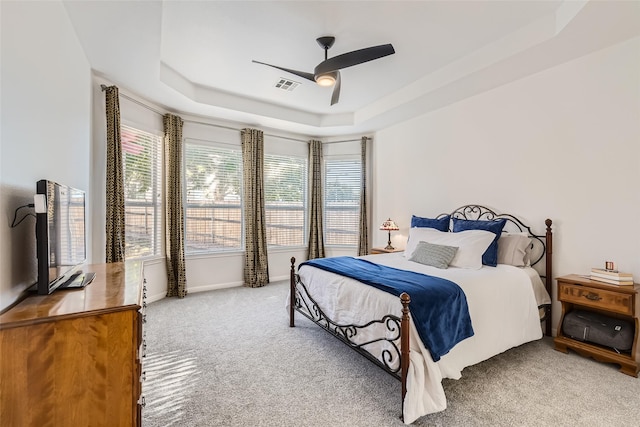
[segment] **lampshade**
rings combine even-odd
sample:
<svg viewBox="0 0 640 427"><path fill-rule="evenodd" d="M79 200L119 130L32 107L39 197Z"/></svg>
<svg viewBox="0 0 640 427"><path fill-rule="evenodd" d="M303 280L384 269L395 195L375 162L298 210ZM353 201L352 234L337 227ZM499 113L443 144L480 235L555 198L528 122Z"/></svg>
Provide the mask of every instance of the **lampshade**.
<svg viewBox="0 0 640 427"><path fill-rule="evenodd" d="M399 230L399 228L395 223L394 221L389 218L388 220L384 221L380 227L380 230L385 230L392 231Z"/></svg>
<svg viewBox="0 0 640 427"><path fill-rule="evenodd" d="M316 76L315 79L316 83L321 86L331 86L335 84L337 72L331 72L329 73L328 73Z"/></svg>

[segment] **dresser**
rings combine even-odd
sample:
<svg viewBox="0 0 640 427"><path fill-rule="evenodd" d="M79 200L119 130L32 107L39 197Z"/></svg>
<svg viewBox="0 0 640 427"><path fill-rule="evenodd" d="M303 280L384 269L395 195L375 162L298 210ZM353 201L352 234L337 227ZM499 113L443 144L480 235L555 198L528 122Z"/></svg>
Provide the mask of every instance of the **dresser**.
<svg viewBox="0 0 640 427"><path fill-rule="evenodd" d="M143 328L146 291L141 262L128 262L85 266L84 271L96 272L95 280L83 289L58 290L48 296L30 295L0 316L0 411L3 426L141 426L141 396L142 362L145 344Z"/></svg>
<svg viewBox="0 0 640 427"><path fill-rule="evenodd" d="M566 353L570 349L599 361L620 364L620 371L631 376L638 377L640 362L640 349L638 345L638 338L640 327L640 285L626 286L609 285L605 283L594 281L579 275L568 275L557 279L558 300L562 307L562 312L557 329L557 335L554 341L555 349ZM617 317L631 321L635 328L632 350L628 352L619 352L610 348L576 340L564 335L562 328L565 315L573 309L590 310L604 314L611 317Z"/></svg>

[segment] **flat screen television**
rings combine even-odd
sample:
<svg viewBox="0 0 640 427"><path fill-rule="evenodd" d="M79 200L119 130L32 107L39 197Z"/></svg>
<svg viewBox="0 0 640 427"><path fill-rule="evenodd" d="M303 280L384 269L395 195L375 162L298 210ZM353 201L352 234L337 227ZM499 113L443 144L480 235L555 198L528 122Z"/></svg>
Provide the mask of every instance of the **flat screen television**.
<svg viewBox="0 0 640 427"><path fill-rule="evenodd" d="M84 191L77 189L48 180L39 180L37 184L37 194L44 195L45 202L43 212L36 214L36 246L38 271L37 292L42 295L48 295L61 286L69 283L81 273L80 268L86 261L85 195Z"/></svg>

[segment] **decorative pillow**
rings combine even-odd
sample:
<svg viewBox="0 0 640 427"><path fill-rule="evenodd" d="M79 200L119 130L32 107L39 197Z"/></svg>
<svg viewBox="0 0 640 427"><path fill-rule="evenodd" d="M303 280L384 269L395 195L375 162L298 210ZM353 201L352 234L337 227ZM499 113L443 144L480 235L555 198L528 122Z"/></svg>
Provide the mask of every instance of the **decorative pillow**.
<svg viewBox="0 0 640 427"><path fill-rule="evenodd" d="M469 230L485 230L494 234L494 239L489 246L483 255L482 262L484 265L493 266L497 265L498 240L506 223L506 219L493 220L489 221L479 220L468 220L453 218L453 233Z"/></svg>
<svg viewBox="0 0 640 427"><path fill-rule="evenodd" d="M433 244L427 242L420 241L408 261L412 261L446 270L453 259L458 249L457 247Z"/></svg>
<svg viewBox="0 0 640 427"><path fill-rule="evenodd" d="M410 259L420 242L425 242L448 246L459 247L449 265L455 267L474 269L478 269L482 268L482 255L491 243L495 236L492 232L481 230L469 230L456 233L444 232L429 228L411 228L409 231L409 239L405 251L405 256Z"/></svg>
<svg viewBox="0 0 640 427"><path fill-rule="evenodd" d="M498 241L498 264L506 264L521 267L528 266L529 262L529 257L528 250L531 244L531 238L525 233L510 233L504 232L500 237Z"/></svg>
<svg viewBox="0 0 640 427"><path fill-rule="evenodd" d="M412 215L411 223L411 227L426 228L432 228L441 231L449 231L450 215L447 215L441 218L434 219L430 218L420 217Z"/></svg>

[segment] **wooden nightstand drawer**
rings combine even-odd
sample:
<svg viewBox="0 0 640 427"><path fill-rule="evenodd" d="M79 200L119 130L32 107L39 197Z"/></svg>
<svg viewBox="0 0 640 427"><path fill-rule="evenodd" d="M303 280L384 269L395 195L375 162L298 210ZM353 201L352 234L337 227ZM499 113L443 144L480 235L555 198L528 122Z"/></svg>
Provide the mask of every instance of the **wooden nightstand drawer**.
<svg viewBox="0 0 640 427"><path fill-rule="evenodd" d="M621 294L617 292L560 282L559 283L559 290L558 294L560 301L570 302L584 306L618 313L633 316L633 295L627 294Z"/></svg>

